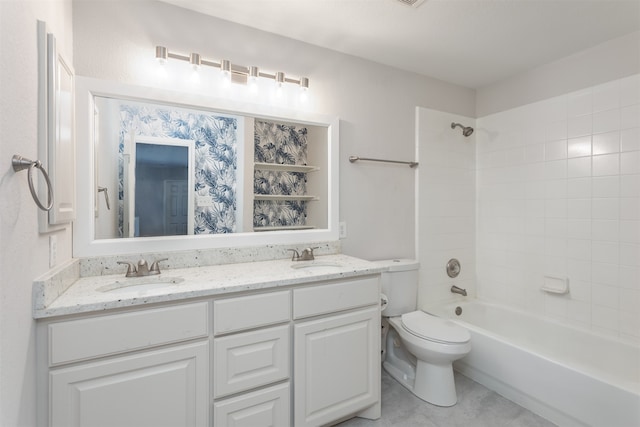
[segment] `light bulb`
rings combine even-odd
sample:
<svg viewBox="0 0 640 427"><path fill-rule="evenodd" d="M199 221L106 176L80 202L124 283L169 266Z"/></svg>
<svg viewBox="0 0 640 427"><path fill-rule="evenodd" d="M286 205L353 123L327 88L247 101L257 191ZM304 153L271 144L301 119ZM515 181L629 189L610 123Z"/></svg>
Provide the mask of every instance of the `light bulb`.
<svg viewBox="0 0 640 427"><path fill-rule="evenodd" d="M190 79L193 84L197 85L199 84L201 80L200 75L197 68L194 68L191 73Z"/></svg>
<svg viewBox="0 0 640 427"><path fill-rule="evenodd" d="M248 84L250 93L255 94L258 92L258 84L259 70L257 66L250 66L248 70Z"/></svg>
<svg viewBox="0 0 640 427"><path fill-rule="evenodd" d="M190 78L192 84L197 85L200 83L200 75L199 71L201 63L201 56L197 53L190 53L189 61L192 67L192 72Z"/></svg>
<svg viewBox="0 0 640 427"><path fill-rule="evenodd" d="M168 77L168 74L166 65L162 64L163 65L158 65L156 69L156 75L158 80L161 81L166 81Z"/></svg>
<svg viewBox="0 0 640 427"><path fill-rule="evenodd" d="M165 65L167 61L168 57L168 51L166 47L162 46L156 46L156 60L157 58L159 64L161 65Z"/></svg>
<svg viewBox="0 0 640 427"><path fill-rule="evenodd" d="M283 72L276 72L275 77L276 87L281 88L282 88L283 84L285 80L285 77Z"/></svg>
<svg viewBox="0 0 640 427"><path fill-rule="evenodd" d="M301 89L299 96L300 100L302 103L306 103L308 100L308 90L306 89Z"/></svg>
<svg viewBox="0 0 640 427"><path fill-rule="evenodd" d="M197 53L191 53L190 56L190 65L191 63L194 71L198 71L200 67L201 63L201 58L199 54Z"/></svg>
<svg viewBox="0 0 640 427"><path fill-rule="evenodd" d="M275 76L276 88L276 98L282 98L283 96L283 87L285 79L284 73L282 72L276 72Z"/></svg>
<svg viewBox="0 0 640 427"><path fill-rule="evenodd" d="M229 85L231 82L231 64L229 60L222 60L220 65L221 71L222 81L224 85Z"/></svg>
<svg viewBox="0 0 640 427"><path fill-rule="evenodd" d="M156 73L158 81L164 82L167 79L168 75L166 67L166 63L168 58L168 51L166 47L160 46L156 46L156 54L155 56L158 62L157 70Z"/></svg>
<svg viewBox="0 0 640 427"><path fill-rule="evenodd" d="M301 102L305 103L308 99L309 79L306 77L301 77L300 80L300 98Z"/></svg>

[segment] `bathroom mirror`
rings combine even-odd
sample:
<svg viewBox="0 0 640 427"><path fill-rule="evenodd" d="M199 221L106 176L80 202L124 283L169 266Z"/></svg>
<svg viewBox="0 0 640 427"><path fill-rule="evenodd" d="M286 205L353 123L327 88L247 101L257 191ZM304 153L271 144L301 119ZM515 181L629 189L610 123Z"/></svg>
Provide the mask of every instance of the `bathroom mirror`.
<svg viewBox="0 0 640 427"><path fill-rule="evenodd" d="M266 106L95 79L78 76L76 80L78 217L74 225L74 257L276 244L290 244L337 240L338 196L338 122L336 118Z"/></svg>

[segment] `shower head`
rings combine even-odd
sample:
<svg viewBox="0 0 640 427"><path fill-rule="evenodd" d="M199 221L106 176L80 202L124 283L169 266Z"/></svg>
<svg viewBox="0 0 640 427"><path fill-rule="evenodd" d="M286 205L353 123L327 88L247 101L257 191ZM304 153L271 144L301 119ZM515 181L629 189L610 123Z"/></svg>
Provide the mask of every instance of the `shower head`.
<svg viewBox="0 0 640 427"><path fill-rule="evenodd" d="M459 123L453 123L452 121L451 126L451 128L454 129L457 127L458 127L462 128L462 132L465 137L467 137L474 133L474 129L471 127L466 127Z"/></svg>

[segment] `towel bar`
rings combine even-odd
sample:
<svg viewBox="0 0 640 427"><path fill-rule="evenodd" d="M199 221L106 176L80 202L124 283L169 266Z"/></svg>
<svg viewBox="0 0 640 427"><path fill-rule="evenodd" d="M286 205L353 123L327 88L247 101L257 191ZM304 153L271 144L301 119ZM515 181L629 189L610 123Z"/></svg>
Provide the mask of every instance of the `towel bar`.
<svg viewBox="0 0 640 427"><path fill-rule="evenodd" d="M412 168L417 167L419 163L418 162L408 161L404 161L390 160L382 159L368 158L356 156L350 156L349 159L350 162L353 163L360 160L365 161L381 162L388 163L401 164L405 164Z"/></svg>
<svg viewBox="0 0 640 427"><path fill-rule="evenodd" d="M12 165L15 172L22 171L20 170L28 169L28 184L32 197L39 208L44 211L50 211L53 205L53 194L52 185L48 175L40 160L33 161L25 158L19 155L14 155L12 158ZM46 181L48 192L48 205L45 207L40 201L34 188L33 181L32 172L34 168L40 169Z"/></svg>

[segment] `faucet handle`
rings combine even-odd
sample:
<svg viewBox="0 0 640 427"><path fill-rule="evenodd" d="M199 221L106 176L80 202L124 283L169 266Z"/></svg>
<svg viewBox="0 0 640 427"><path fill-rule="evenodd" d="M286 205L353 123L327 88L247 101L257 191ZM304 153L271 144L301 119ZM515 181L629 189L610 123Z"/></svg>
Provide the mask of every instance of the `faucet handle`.
<svg viewBox="0 0 640 427"><path fill-rule="evenodd" d="M287 251L291 251L293 252L292 261L296 261L300 259L300 256L297 250L295 249L287 249Z"/></svg>
<svg viewBox="0 0 640 427"><path fill-rule="evenodd" d="M161 258L163 259L158 259L153 262L149 270L149 274L152 275L160 274L161 272L160 273L159 263L163 261L167 261L169 259L167 258Z"/></svg>
<svg viewBox="0 0 640 427"><path fill-rule="evenodd" d="M124 261L117 261L117 264L124 265L128 265L127 270L125 276L128 277L133 277L137 276L137 270L136 266L132 262Z"/></svg>
<svg viewBox="0 0 640 427"><path fill-rule="evenodd" d="M301 254L300 259L305 260L314 260L314 252L313 254L314 249L318 249L318 247L310 247L303 249L303 250Z"/></svg>

